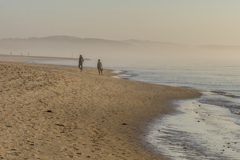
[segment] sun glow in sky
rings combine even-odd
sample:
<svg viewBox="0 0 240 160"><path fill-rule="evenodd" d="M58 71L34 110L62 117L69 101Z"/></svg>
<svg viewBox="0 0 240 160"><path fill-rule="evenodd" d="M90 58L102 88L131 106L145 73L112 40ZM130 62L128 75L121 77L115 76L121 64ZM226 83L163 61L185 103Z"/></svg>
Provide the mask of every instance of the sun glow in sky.
<svg viewBox="0 0 240 160"><path fill-rule="evenodd" d="M134 39L160 41L161 42L172 42L195 45L210 44L240 45L240 0L160 0L41 0L37 1L29 0L0 0L0 38L17 38L40 37L55 35L62 35L75 36L83 38L98 38L116 40Z"/></svg>

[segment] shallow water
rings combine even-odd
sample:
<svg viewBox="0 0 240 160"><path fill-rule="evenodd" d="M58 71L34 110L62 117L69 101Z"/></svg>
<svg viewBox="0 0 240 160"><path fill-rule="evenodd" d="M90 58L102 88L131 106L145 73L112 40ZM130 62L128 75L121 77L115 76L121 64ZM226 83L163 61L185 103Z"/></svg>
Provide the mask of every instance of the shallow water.
<svg viewBox="0 0 240 160"><path fill-rule="evenodd" d="M149 125L149 131L147 135L147 141L151 144L154 151L162 154L171 159L177 160L180 159L191 159L198 160L209 159L228 160L226 159L234 160L238 160L240 156L240 142L239 138L240 134L240 127L238 124L240 120L240 117L231 113L228 108L216 106L216 105L203 104L199 102L199 99L192 100L182 100L174 102L176 104L180 106L176 108L177 113L171 114L155 120L152 124ZM209 92L205 92L203 98L209 94L214 94Z"/></svg>

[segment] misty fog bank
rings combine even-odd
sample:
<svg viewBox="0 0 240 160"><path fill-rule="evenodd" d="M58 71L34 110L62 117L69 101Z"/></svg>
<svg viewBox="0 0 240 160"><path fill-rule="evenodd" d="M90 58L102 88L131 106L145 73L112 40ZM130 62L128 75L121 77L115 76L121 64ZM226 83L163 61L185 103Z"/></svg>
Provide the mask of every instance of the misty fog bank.
<svg viewBox="0 0 240 160"><path fill-rule="evenodd" d="M64 36L52 36L50 37L37 38L19 39L4 39L0 40L0 54L32 56L62 57L74 58L78 58L81 53L85 58L96 59L140 59L156 60L169 59L223 59L221 60L228 59L240 60L240 46L224 46L216 45L194 46L184 45L175 43L165 42L144 41L138 40L129 40L119 41L99 39L89 38L83 39L83 38Z"/></svg>

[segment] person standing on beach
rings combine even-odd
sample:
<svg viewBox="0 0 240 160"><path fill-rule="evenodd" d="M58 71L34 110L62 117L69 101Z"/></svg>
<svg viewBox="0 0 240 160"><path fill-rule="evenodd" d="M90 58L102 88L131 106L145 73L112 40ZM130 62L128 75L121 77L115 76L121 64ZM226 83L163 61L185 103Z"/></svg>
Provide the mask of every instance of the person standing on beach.
<svg viewBox="0 0 240 160"><path fill-rule="evenodd" d="M103 67L101 61L100 63L100 59L98 59L97 68L100 76L100 72L101 74L102 76Z"/></svg>
<svg viewBox="0 0 240 160"><path fill-rule="evenodd" d="M81 54L79 58L79 62L78 66L81 71L83 70L83 64L84 60Z"/></svg>

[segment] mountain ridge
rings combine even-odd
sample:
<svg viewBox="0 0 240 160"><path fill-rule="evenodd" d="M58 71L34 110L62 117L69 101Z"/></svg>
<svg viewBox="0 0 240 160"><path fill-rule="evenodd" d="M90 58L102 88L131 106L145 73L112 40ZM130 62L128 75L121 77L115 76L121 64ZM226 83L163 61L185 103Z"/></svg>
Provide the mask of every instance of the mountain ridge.
<svg viewBox="0 0 240 160"><path fill-rule="evenodd" d="M240 50L240 46L216 45L204 45L194 46L183 44L171 42L162 42L146 40L138 40L134 39L124 40L112 40L96 38L82 38L78 37L61 35L55 36L40 37L20 38L6 38L0 40L0 54L28 55L35 56L45 56L68 57L79 57L79 54L83 54L88 55L88 58L121 58L123 57L128 58L145 57L149 58L156 57L161 58L165 57L170 58L180 58L187 57L204 58L203 54L205 54L205 57L215 57L221 54L226 57L229 55L228 51L236 52L233 55L237 55Z"/></svg>
<svg viewBox="0 0 240 160"><path fill-rule="evenodd" d="M129 43L147 43L164 44L173 45L188 46L201 48L210 49L225 48L240 48L240 45L220 45L216 44L202 45L194 45L196 46L184 44L172 42L164 42L148 40L131 39L123 40L113 40L109 39L95 38L83 38L74 36L60 35L52 35L54 36L38 37L20 38L4 38L0 39L0 41L11 40L89 40L98 41L113 42L117 42L122 43L120 42Z"/></svg>

